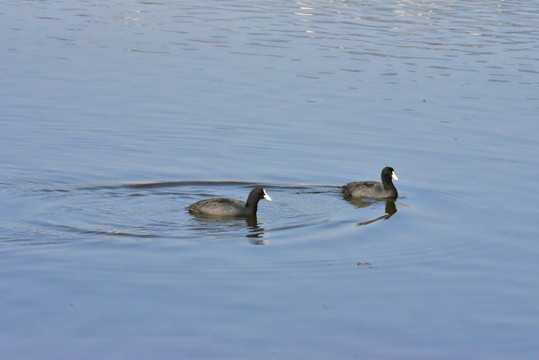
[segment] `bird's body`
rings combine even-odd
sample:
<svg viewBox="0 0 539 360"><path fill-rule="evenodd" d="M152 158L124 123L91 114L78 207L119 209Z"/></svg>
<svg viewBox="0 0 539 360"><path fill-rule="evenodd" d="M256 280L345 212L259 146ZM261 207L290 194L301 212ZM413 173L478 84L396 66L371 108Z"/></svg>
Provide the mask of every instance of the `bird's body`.
<svg viewBox="0 0 539 360"><path fill-rule="evenodd" d="M393 198L398 198L398 192L391 179L399 180L398 179L392 167L385 167L382 171L381 176L382 182L370 181L352 182L340 187L340 188L344 195L356 198L368 198L377 200Z"/></svg>
<svg viewBox="0 0 539 360"><path fill-rule="evenodd" d="M226 198L214 198L202 200L190 205L186 208L190 213L195 214L228 217L232 217L255 216L257 211L257 206L260 199L265 199L271 202L271 199L267 194L264 189L260 187L255 187L250 193L246 202L234 199Z"/></svg>

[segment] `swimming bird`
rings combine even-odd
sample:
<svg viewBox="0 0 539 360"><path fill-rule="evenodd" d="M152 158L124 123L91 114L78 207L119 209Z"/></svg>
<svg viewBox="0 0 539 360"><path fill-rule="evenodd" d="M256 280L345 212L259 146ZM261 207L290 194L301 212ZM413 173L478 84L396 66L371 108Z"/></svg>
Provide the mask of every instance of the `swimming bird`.
<svg viewBox="0 0 539 360"><path fill-rule="evenodd" d="M381 178L382 182L370 181L352 182L340 187L341 191L346 195L355 198L369 198L377 200L383 199L394 198L398 198L398 193L391 179L399 180L392 167L385 167L381 173Z"/></svg>
<svg viewBox="0 0 539 360"><path fill-rule="evenodd" d="M229 217L233 217L256 216L257 209L259 200L264 199L272 201L271 197L266 192L264 188L260 187L255 187L249 194L246 202L234 199L226 198L212 198L199 201L188 206L186 208L190 213L195 214Z"/></svg>

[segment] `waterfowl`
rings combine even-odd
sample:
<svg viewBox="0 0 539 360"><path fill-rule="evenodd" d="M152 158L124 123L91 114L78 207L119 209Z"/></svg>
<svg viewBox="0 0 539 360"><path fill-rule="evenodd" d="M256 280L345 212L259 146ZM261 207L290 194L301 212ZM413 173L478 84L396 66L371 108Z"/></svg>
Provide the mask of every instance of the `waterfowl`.
<svg viewBox="0 0 539 360"><path fill-rule="evenodd" d="M398 192L393 183L392 179L399 180L392 167L384 167L381 173L381 178L382 182L370 181L352 182L339 187L343 194L355 198L368 198L378 200L398 197Z"/></svg>
<svg viewBox="0 0 539 360"><path fill-rule="evenodd" d="M266 192L264 188L260 187L255 187L249 194L246 202L234 199L226 198L212 198L199 201L188 206L186 208L191 214L197 214L230 217L234 217L255 216L257 211L258 203L262 198L272 202L271 197Z"/></svg>

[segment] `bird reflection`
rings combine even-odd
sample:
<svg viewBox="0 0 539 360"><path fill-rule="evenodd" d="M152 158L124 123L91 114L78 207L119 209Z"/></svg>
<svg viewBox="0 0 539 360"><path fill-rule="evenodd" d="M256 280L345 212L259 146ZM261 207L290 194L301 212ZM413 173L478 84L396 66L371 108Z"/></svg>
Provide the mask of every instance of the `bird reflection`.
<svg viewBox="0 0 539 360"><path fill-rule="evenodd" d="M398 211L396 205L395 199L389 199L385 201L385 214L384 214L373 219L357 223L358 226L361 226L370 224L380 220L388 219ZM372 201L365 201L361 199L346 197L346 201L359 208L367 207L372 205L376 202Z"/></svg>
<svg viewBox="0 0 539 360"><path fill-rule="evenodd" d="M264 239L265 235L264 228L259 226L259 223L257 219L256 215L245 218L246 220L248 230L248 234L246 234L246 237L249 238L249 242L254 245L265 245L269 243L268 240Z"/></svg>
<svg viewBox="0 0 539 360"><path fill-rule="evenodd" d="M223 233L240 230L245 226L248 232L244 236L248 238L250 243L254 245L264 245L270 243L263 238L266 236L265 232L265 228L261 227L257 219L256 215L244 217L243 218L219 216L211 216L198 214L193 216L202 226L205 232L212 233Z"/></svg>

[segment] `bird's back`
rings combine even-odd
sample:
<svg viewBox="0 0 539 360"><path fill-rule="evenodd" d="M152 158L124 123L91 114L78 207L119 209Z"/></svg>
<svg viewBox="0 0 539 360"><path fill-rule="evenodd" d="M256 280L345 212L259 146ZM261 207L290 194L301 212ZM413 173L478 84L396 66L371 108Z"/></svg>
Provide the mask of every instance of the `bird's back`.
<svg viewBox="0 0 539 360"><path fill-rule="evenodd" d="M234 216L243 215L245 212L245 203L239 200L234 199L222 198L214 198L202 200L188 206L187 209L190 212L194 214L203 214L221 216Z"/></svg>
<svg viewBox="0 0 539 360"><path fill-rule="evenodd" d="M396 191L390 190L384 190L382 182L370 181L363 181L361 182L352 182L340 187L341 191L346 195L357 198L365 198L380 199L393 197L397 197Z"/></svg>

